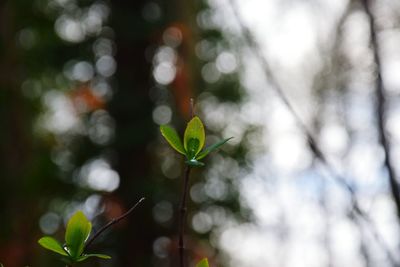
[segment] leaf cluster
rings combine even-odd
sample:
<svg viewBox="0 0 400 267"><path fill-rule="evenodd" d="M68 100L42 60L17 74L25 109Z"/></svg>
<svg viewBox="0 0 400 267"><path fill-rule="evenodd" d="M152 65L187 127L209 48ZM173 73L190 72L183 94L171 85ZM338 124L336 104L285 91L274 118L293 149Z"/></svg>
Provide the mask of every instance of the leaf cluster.
<svg viewBox="0 0 400 267"><path fill-rule="evenodd" d="M208 147L204 148L205 142L205 133L204 126L202 122L199 117L195 116L188 123L184 133L183 144L176 131L176 130L166 125L161 125L160 128L161 133L166 140L174 150L187 157L185 163L192 167L203 166L205 164L199 161L205 157L210 153L216 150L228 141L234 137L227 138L220 141Z"/></svg>
<svg viewBox="0 0 400 267"><path fill-rule="evenodd" d="M87 241L92 229L92 225L82 211L78 211L68 220L65 236L65 243L62 245L55 239L53 237L47 236L40 238L38 242L41 246L60 255L67 264L71 264L83 261L91 257L95 257L103 259L110 259L111 257L107 255L101 254L85 254L84 252L86 241Z"/></svg>

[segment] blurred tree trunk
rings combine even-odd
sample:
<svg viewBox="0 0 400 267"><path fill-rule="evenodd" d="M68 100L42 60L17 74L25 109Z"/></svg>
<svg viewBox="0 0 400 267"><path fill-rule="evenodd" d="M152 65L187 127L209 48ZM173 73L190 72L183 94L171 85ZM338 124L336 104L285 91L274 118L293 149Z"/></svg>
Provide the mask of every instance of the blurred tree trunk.
<svg viewBox="0 0 400 267"><path fill-rule="evenodd" d="M31 131L30 127L32 118L29 114L29 106L21 94L20 85L20 77L23 68L19 60L18 50L16 46L16 36L17 31L16 20L17 16L14 5L10 1L0 2L0 118L0 124L2 128L0 132L0 153L1 157L0 162L0 168L2 172L0 191L0 218L2 218L0 233L0 258L7 267L22 266L28 264L31 256L30 243L26 237L31 233L36 224L34 223L37 218L32 214L34 210L33 203L28 200L24 194L25 175L28 167L31 153ZM26 222L33 222L30 224Z"/></svg>
<svg viewBox="0 0 400 267"><path fill-rule="evenodd" d="M118 245L121 252L119 266L150 266L152 255L152 242L157 235L151 213L152 207L152 194L154 186L149 175L150 171L149 154L147 147L154 134L154 128L151 115L153 106L149 99L149 89L151 85L151 63L145 59L146 50L153 42L151 32L144 24L141 12L146 0L133 1L117 0L111 3L113 18L111 25L115 32L116 50L116 59L118 63L118 70L116 75L117 85L116 92L110 104L110 112L116 122L116 140L115 148L117 159L117 166L115 166L121 177L121 183L117 193L122 199L124 203L134 203L138 198L143 196L147 198L142 207L139 207L129 219L129 223L124 228L119 238L122 242Z"/></svg>

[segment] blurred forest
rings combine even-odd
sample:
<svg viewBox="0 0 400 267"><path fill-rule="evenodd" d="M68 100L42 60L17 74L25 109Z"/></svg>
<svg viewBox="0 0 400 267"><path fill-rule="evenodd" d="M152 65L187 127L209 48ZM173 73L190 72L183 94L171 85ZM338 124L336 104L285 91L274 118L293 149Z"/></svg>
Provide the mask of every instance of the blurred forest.
<svg viewBox="0 0 400 267"><path fill-rule="evenodd" d="M6 267L37 266L63 266L55 256L38 246L37 241L42 235L52 235L62 240L66 221L76 210L81 209L92 221L95 230L126 211L142 196L147 200L128 218L109 230L94 245L92 249L112 256L110 261L91 260L81 266L177 266L177 218L181 187L182 158L172 150L159 134L159 125L170 124L182 132L190 115L190 97L195 99L195 110L205 123L209 144L221 138L234 137L225 147L205 161L206 167L195 170L191 178L187 241L188 254L192 265L201 258L208 257L212 267L321 266L400 266L400 191L399 187L400 123L399 97L400 87L400 2L392 0L339 0L335 1L313 0L236 0L134 0L2 0L0 4L0 171L0 261Z"/></svg>

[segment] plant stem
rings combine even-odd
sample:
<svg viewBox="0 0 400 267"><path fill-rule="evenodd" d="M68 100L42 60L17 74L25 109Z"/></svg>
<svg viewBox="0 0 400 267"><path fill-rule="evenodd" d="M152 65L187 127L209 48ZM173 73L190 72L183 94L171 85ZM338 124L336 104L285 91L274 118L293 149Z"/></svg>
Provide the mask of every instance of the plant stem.
<svg viewBox="0 0 400 267"><path fill-rule="evenodd" d="M369 20L370 41L376 68L375 90L376 102L377 106L376 106L378 137L381 145L384 151L384 164L387 170L390 184L390 188L396 208L398 220L400 220L400 187L395 173L395 169L392 164L393 160L392 159L391 147L388 134L385 128L387 113L386 95L382 75L382 68L381 57L379 53L379 41L378 43L376 20L373 14L370 6L372 1L363 0L362 3Z"/></svg>
<svg viewBox="0 0 400 267"><path fill-rule="evenodd" d="M179 252L179 257L180 267L184 267L185 265L184 252L185 247L184 246L184 234L186 218L186 213L187 209L186 205L188 192L189 188L189 180L191 168L190 166L186 166L186 169L184 175L184 179L182 196L180 205L179 224L179 242L178 246Z"/></svg>
<svg viewBox="0 0 400 267"><path fill-rule="evenodd" d="M141 202L145 200L145 199L143 196L139 201L130 208L127 212L116 218L114 218L101 228L88 240L83 251L87 251L86 250L96 238L97 238L107 229L113 225L117 223L129 215Z"/></svg>

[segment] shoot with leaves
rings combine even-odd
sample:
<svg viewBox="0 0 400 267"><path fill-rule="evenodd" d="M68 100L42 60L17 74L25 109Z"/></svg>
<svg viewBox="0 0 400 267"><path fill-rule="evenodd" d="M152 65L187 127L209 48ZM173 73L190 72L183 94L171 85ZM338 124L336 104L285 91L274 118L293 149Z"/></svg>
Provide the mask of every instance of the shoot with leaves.
<svg viewBox="0 0 400 267"><path fill-rule="evenodd" d="M205 141L205 131L204 126L199 117L195 116L188 123L184 133L183 144L176 131L176 130L166 125L161 125L160 128L161 133L171 147L181 154L185 156L186 169L184 175L182 196L180 205L179 228L179 243L178 243L180 267L185 267L184 246L184 229L186 218L186 201L189 189L189 181L190 171L192 167L200 167L205 165L199 161L205 157L210 153L216 150L232 138L232 137L222 140L204 149ZM209 265L206 259L203 264L204 259L197 267L205 267Z"/></svg>
<svg viewBox="0 0 400 267"><path fill-rule="evenodd" d="M195 116L190 121L187 125L184 135L183 144L176 131L176 130L166 125L161 125L160 130L163 136L170 145L174 149L178 152L186 157L186 164L192 167L204 166L204 163L198 161L206 157L210 153L216 150L228 141L234 137L228 138L214 144L202 150L205 144L205 133L204 126L202 122L199 117Z"/></svg>
<svg viewBox="0 0 400 267"><path fill-rule="evenodd" d="M116 223L125 218L145 199L141 198L134 206L125 213L117 218L114 219L104 226L88 240L92 229L92 225L82 211L77 211L68 221L65 234L65 242L62 246L54 237L46 236L41 238L37 241L42 247L60 255L62 260L67 264L67 266L84 261L89 258L94 257L105 259L110 259L111 257L107 255L95 253L86 254L85 251L91 243L107 229Z"/></svg>

